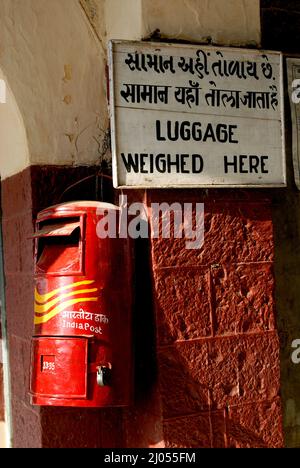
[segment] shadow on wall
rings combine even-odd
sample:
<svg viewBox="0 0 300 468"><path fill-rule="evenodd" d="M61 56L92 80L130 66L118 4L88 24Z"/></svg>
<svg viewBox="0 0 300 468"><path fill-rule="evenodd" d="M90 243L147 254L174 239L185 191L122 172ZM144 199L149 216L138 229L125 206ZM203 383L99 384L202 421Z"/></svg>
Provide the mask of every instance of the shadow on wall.
<svg viewBox="0 0 300 468"><path fill-rule="evenodd" d="M294 183L292 156L292 132L287 81L285 75L285 88L286 130L285 134L287 165L287 176L288 184L287 188L277 192L274 197L273 214L275 241L275 268L276 290L277 319L281 345L281 386L284 414L285 441L287 447L300 447L300 365L294 364L291 360L291 354L293 350L291 346L293 340L300 339L300 278L299 273L300 267L300 194Z"/></svg>
<svg viewBox="0 0 300 468"><path fill-rule="evenodd" d="M152 283L150 265L150 247L148 239L136 239L135 244L135 303L133 319L134 328L135 386L135 400L137 404L148 399L149 395L152 391L154 386L157 382L156 344L155 339L155 323L152 299Z"/></svg>
<svg viewBox="0 0 300 468"><path fill-rule="evenodd" d="M50 206L70 201L85 200L103 200L108 203L114 203L114 195L111 180L109 167L105 166L101 170L96 166L71 167L67 166L31 166L32 186L34 193L33 198L35 211L34 216L40 211Z"/></svg>
<svg viewBox="0 0 300 468"><path fill-rule="evenodd" d="M124 447L130 448L151 447L161 444L163 436L162 431L162 421L159 400L157 366L156 343L156 329L153 302L151 267L150 262L150 240L140 238L135 240L135 300L133 318L134 366L134 401L132 406L123 410ZM137 201L142 192L131 192L128 197L133 197L133 201ZM141 229L144 233L148 227L148 223L142 220L140 225L145 224Z"/></svg>
<svg viewBox="0 0 300 468"><path fill-rule="evenodd" d="M281 447L281 440L271 444L268 440L268 433L271 434L273 429L270 425L272 414L274 414L274 426L278 423L277 415L280 414L280 405L275 401L269 401L232 408L230 415L227 407L223 410L208 410L210 402L204 396L205 390L209 391L209 387L195 379L190 370L190 363L179 353L175 352L166 364L166 361L162 367L161 372L165 372L163 367L167 366L174 371L174 385L170 392L177 392L180 407L180 395L184 394L184 399L190 406L204 406L205 410L188 415L170 417L164 421L164 442L166 447L173 448L266 448ZM166 409L168 404L166 393L163 404ZM175 387L181 383L180 389ZM264 418L269 421L264 422ZM180 376L180 380L176 377ZM194 388L198 388L198 392Z"/></svg>

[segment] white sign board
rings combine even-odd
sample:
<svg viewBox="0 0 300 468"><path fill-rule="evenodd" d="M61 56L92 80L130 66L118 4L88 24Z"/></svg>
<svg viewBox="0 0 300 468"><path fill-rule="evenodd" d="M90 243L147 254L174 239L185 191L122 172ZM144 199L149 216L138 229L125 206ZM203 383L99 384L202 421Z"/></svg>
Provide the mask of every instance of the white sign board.
<svg viewBox="0 0 300 468"><path fill-rule="evenodd" d="M113 169L114 187L149 187L276 187L285 185L285 167L283 127L282 57L280 53L256 50L139 42L112 41L109 48L110 82L110 105L112 132Z"/></svg>

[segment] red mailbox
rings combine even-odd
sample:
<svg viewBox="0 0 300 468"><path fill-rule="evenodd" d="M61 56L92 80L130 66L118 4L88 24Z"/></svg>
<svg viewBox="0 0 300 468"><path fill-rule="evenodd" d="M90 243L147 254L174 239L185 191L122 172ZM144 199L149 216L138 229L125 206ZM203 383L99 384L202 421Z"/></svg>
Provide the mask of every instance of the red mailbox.
<svg viewBox="0 0 300 468"><path fill-rule="evenodd" d="M32 340L30 392L32 404L42 405L89 407L124 406L130 404L132 392L132 357L131 322L132 296L131 244L129 239L107 237L101 236L101 218L109 216L113 217L118 227L119 208L113 205L99 202L72 202L51 207L40 212L37 219L35 238L35 271L34 316L35 332Z"/></svg>

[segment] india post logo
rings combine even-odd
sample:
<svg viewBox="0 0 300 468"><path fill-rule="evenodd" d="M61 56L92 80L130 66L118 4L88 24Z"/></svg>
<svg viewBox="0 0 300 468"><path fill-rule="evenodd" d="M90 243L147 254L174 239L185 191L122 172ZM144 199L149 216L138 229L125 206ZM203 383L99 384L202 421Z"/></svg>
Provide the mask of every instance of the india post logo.
<svg viewBox="0 0 300 468"><path fill-rule="evenodd" d="M35 288L34 297L35 301L34 306L34 324L36 325L48 322L48 321L67 308L78 303L87 302L93 302L98 301L98 297L96 294L99 288L89 287L96 281L92 280L85 280L83 281L75 282L52 291L45 294L39 294L37 288Z"/></svg>

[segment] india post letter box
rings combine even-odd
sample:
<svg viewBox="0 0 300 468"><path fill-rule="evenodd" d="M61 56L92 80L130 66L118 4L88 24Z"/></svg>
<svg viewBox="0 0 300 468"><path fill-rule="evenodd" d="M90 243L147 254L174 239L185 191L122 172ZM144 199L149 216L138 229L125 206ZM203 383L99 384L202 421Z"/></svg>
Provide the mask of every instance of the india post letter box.
<svg viewBox="0 0 300 468"><path fill-rule="evenodd" d="M97 202L72 202L51 207L40 212L37 218L35 238L34 334L31 347L31 363L30 392L32 405L41 405L89 407L124 406L130 404L132 393L132 348L131 325L132 299L132 257L130 239L111 235L106 237L102 228L105 215L113 216L118 227L120 213L118 206Z"/></svg>

